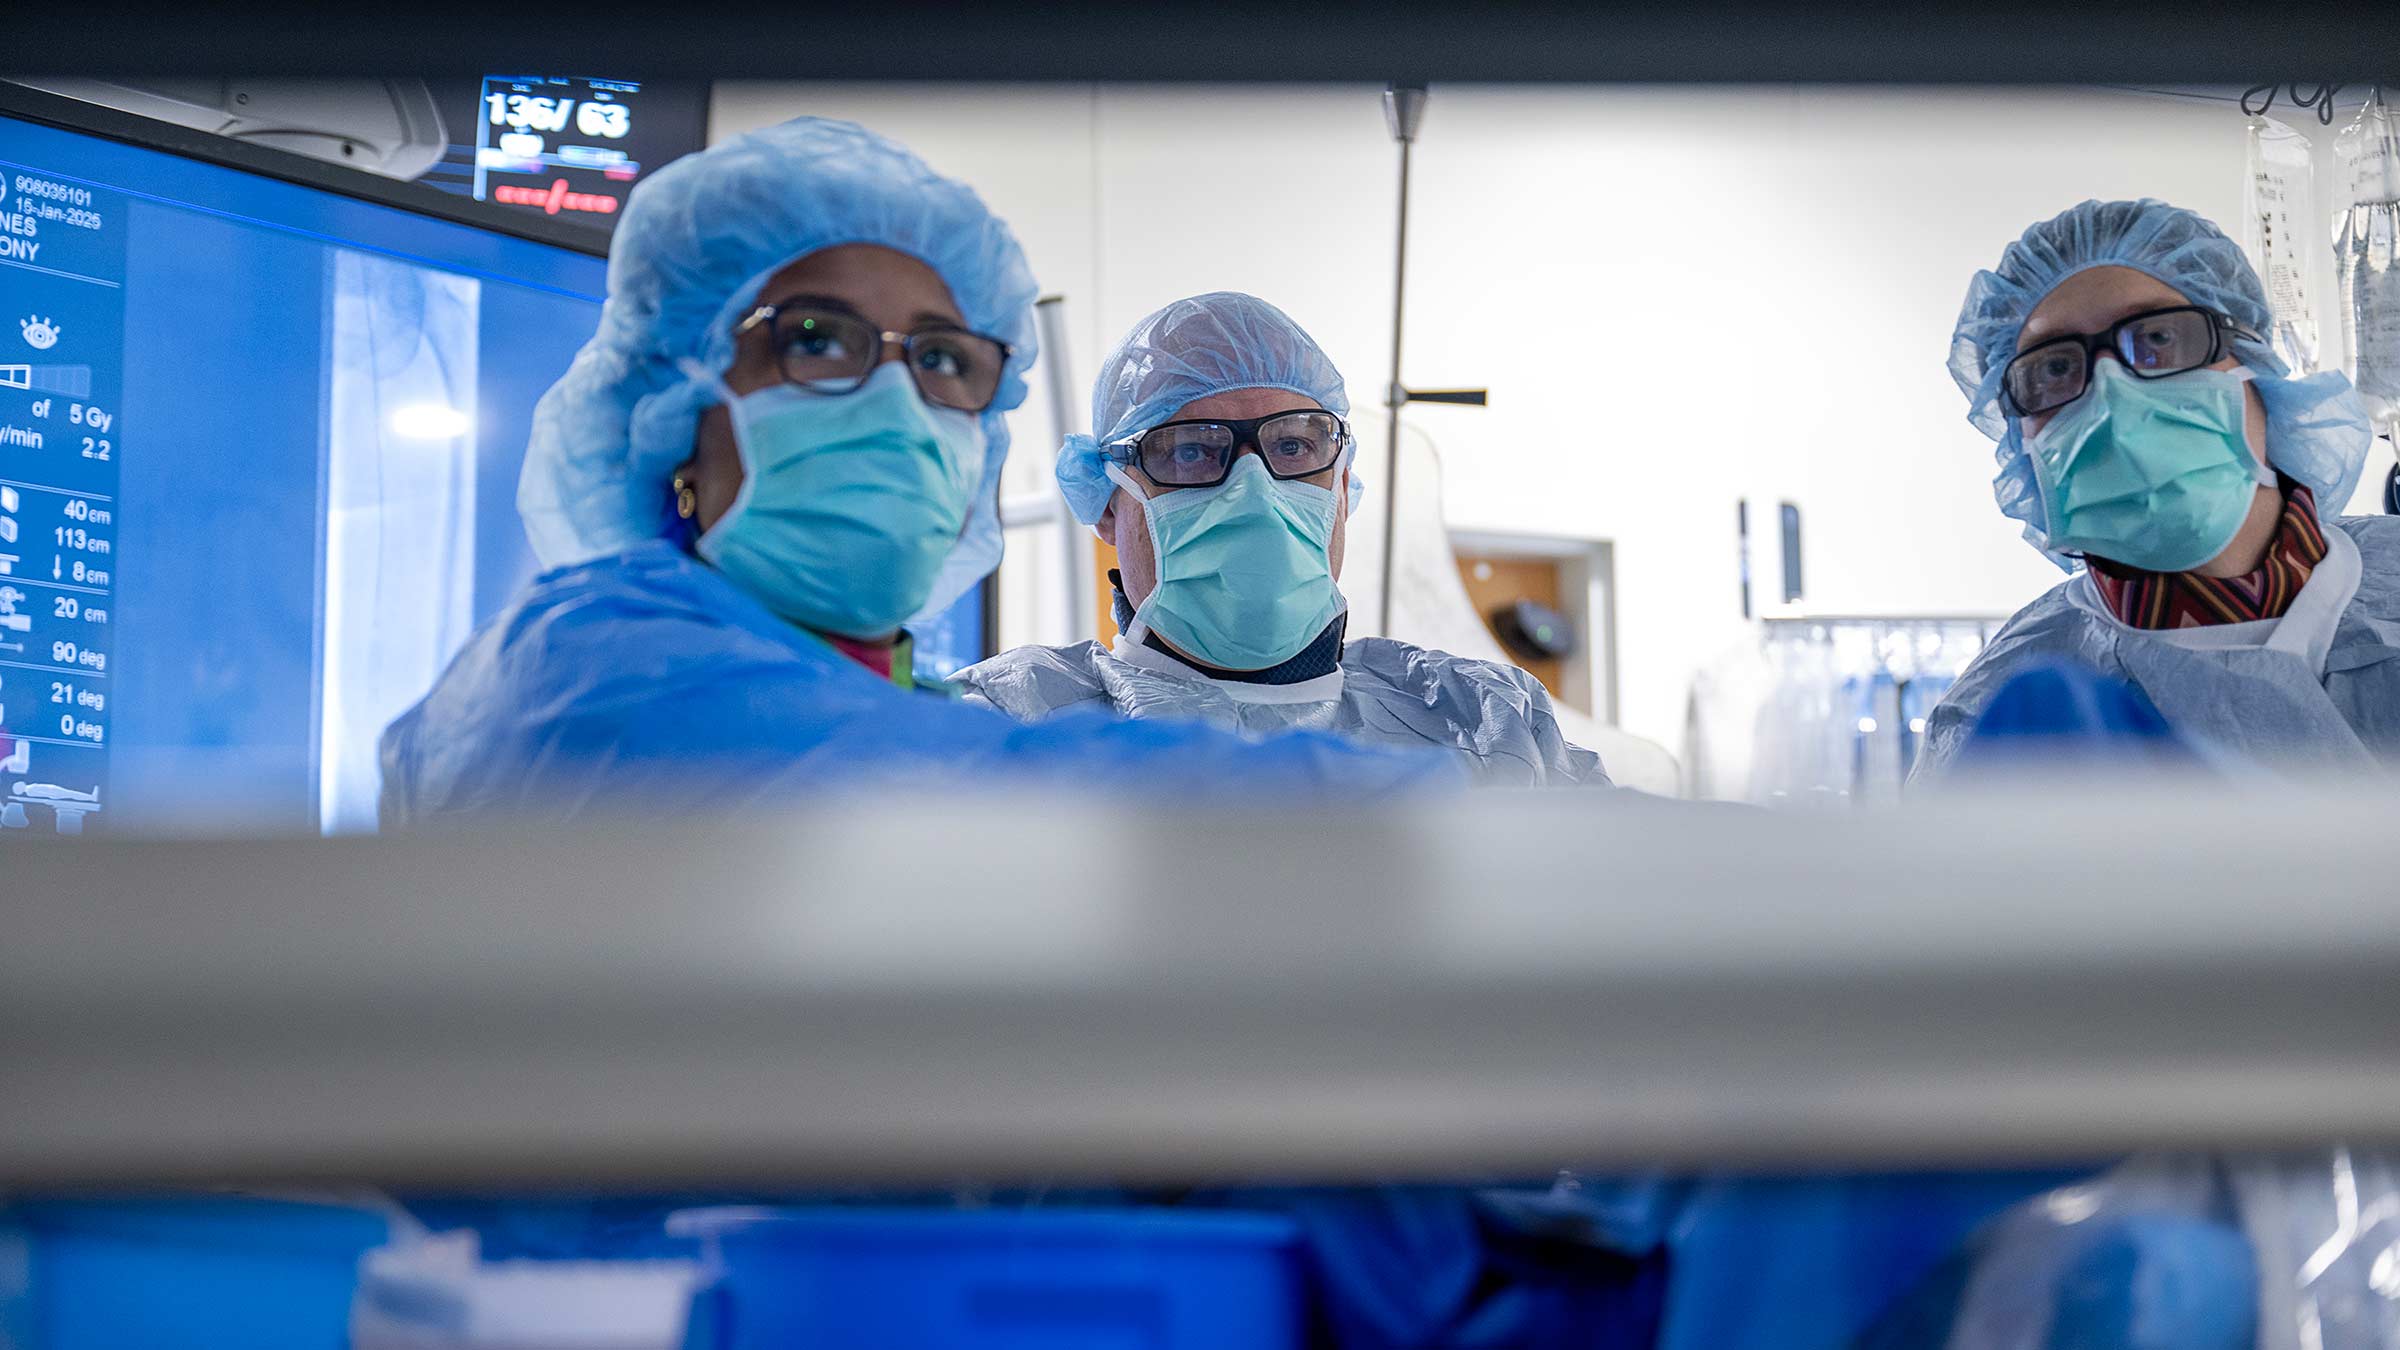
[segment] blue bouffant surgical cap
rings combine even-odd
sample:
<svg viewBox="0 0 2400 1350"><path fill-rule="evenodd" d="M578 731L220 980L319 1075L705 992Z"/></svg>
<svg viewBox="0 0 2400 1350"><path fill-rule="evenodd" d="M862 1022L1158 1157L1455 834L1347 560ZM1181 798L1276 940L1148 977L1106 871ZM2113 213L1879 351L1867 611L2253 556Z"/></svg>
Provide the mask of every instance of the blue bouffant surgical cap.
<svg viewBox="0 0 2400 1350"><path fill-rule="evenodd" d="M1342 375L1306 331L1274 305L1239 292L1215 292L1173 302L1140 321L1101 364L1094 386L1092 434L1067 436L1056 460L1056 479L1075 517L1087 525L1096 524L1115 490L1104 471L1100 450L1170 420L1185 404L1223 392L1252 388L1283 388L1346 417L1349 407ZM1350 475L1350 510L1357 508L1362 486L1354 471Z"/></svg>
<svg viewBox="0 0 2400 1350"><path fill-rule="evenodd" d="M1969 288L1953 337L1949 369L1970 400L1969 421L1998 442L1995 496L2004 514L2025 524L2025 537L2065 567L2069 560L2048 547L2047 525L2020 427L2001 402L2001 385L2026 320L2044 298L2076 273L2103 266L2131 267L2177 290L2193 304L2223 313L2256 335L2271 332L2272 315L2260 280L2240 247L2213 224L2192 212L2148 199L2112 202L2087 201L2030 229L2005 250L1997 267L1977 274ZM2320 515L2339 515L2355 488L2374 434L2366 411L2346 377L2335 371L2295 378L2263 339L2235 341L2234 353L2251 371L2268 419L2267 458L2274 467L2312 489Z"/></svg>
<svg viewBox="0 0 2400 1350"><path fill-rule="evenodd" d="M733 362L735 324L753 305L769 276L809 253L844 244L877 244L919 259L943 279L969 328L1000 338L1013 347L995 402L980 419L988 450L983 480L966 527L935 583L924 614L938 613L998 564L1001 544L995 492L1008 444L1003 414L1024 401L1026 370L1035 358L1034 281L1016 238L966 185L939 175L902 146L851 123L805 116L736 137L670 163L633 191L610 250L606 298L597 332L536 408L517 501L535 552L547 567L587 560L669 534L675 525L668 487L674 469L692 455L699 414L714 396L677 366L685 358L720 373Z"/></svg>

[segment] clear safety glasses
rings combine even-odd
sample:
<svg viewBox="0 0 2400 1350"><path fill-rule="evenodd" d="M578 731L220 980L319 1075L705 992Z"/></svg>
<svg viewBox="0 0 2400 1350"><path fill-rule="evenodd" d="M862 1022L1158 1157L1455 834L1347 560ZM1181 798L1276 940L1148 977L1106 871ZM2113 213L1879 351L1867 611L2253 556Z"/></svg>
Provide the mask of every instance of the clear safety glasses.
<svg viewBox="0 0 2400 1350"><path fill-rule="evenodd" d="M954 327L929 325L906 334L882 331L855 314L813 306L761 306L736 327L737 336L765 325L784 379L822 394L848 394L863 386L893 344L898 346L912 379L928 404L980 414L994 402L1011 347L998 339Z"/></svg>
<svg viewBox="0 0 2400 1350"><path fill-rule="evenodd" d="M1116 463L1137 465L1155 485L1173 488L1216 486L1227 480L1243 446L1255 447L1267 471L1276 479L1298 479L1325 472L1335 465L1350 436L1343 418L1321 409L1283 411L1256 419L1195 420L1171 422L1149 429L1133 440L1108 447L1107 456Z"/></svg>
<svg viewBox="0 0 2400 1350"><path fill-rule="evenodd" d="M2150 380L2210 366L2225 356L2228 336L2257 339L2225 315L2187 305L2133 315L2098 333L2065 335L2042 343L2012 358L2004 374L2003 391L2010 413L2023 418L2057 409L2081 396L2088 386L2092 359L2102 351L2114 352L2131 375Z"/></svg>

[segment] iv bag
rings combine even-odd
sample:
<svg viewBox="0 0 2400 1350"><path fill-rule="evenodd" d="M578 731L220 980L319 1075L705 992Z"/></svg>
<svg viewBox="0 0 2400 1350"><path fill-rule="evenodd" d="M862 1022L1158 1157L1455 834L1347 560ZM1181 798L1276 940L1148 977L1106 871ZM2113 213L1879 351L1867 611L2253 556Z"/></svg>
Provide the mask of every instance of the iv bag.
<svg viewBox="0 0 2400 1350"><path fill-rule="evenodd" d="M2395 242L2400 233L2400 145L2390 111L2377 91L2335 141L2340 183L2333 242L2340 310L2349 353L2348 372L2376 419L2387 424L2400 417L2400 263L2395 260Z"/></svg>
<svg viewBox="0 0 2400 1350"><path fill-rule="evenodd" d="M2274 323L2270 339L2274 350L2295 373L2312 373L2320 356L2316 313L2309 302L2314 286L2311 254L2313 241L2322 237L2316 224L2312 150L2307 139L2289 127L2267 118L2252 118L2248 132L2248 172L2246 192L2246 243L2264 284Z"/></svg>

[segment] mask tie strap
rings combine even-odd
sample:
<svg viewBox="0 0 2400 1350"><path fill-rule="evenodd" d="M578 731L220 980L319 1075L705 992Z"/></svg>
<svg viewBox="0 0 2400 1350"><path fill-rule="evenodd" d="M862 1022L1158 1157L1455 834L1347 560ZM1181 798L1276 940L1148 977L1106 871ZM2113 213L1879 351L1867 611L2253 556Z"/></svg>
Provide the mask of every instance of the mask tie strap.
<svg viewBox="0 0 2400 1350"><path fill-rule="evenodd" d="M674 365L689 380L710 394L717 401L730 406L738 401L739 396L717 372L713 371L694 358L688 356L677 359Z"/></svg>
<svg viewBox="0 0 2400 1350"><path fill-rule="evenodd" d="M2263 487L2278 487L2280 480L2278 472L2264 455L2251 456L2251 472L2254 482ZM2238 384L2253 384L2257 382L2257 373L2245 364L2232 371L2218 372L2231 378ZM2246 409L2247 399L2243 400Z"/></svg>
<svg viewBox="0 0 2400 1350"><path fill-rule="evenodd" d="M737 455L745 473L734 501L711 527L701 531L696 518L686 519L681 523L691 534L691 547L702 558L714 561L732 522L747 511L756 477L750 462L750 454L741 431L737 413L734 440ZM715 372L689 356L676 359L676 368L712 401L723 403L730 411L737 406L740 396Z"/></svg>
<svg viewBox="0 0 2400 1350"><path fill-rule="evenodd" d="M1151 499L1131 477L1117 463L1104 461L1102 465L1104 476L1134 499L1144 503L1145 527L1150 535L1153 551L1153 567L1157 567L1158 539L1155 522L1151 520L1148 505ZM1130 620L1122 628L1122 639L1136 646L1142 645L1150 632L1148 614L1159 590L1154 578L1152 593L1139 605L1134 607Z"/></svg>

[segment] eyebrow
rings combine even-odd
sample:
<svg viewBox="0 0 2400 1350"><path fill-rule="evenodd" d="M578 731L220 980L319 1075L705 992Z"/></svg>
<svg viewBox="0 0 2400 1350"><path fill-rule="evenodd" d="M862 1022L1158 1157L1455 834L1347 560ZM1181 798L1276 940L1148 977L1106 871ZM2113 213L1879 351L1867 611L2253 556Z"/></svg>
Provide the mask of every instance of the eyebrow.
<svg viewBox="0 0 2400 1350"><path fill-rule="evenodd" d="M2029 322L2020 332L2016 345L2016 354L2020 355L2063 337L2074 336L2074 331L2055 324L2039 331Z"/></svg>
<svg viewBox="0 0 2400 1350"><path fill-rule="evenodd" d="M2135 304L2094 329L2082 329L2055 325L2040 337L2032 337L2033 326L2030 322L2020 334L2018 348L2020 353L2065 337L2089 337L2106 331L2125 321L2144 315L2180 309L2206 309L2190 301L2155 299Z"/></svg>
<svg viewBox="0 0 2400 1350"><path fill-rule="evenodd" d="M840 297L803 292L788 295L776 300L763 302L766 307L778 309L807 307L833 311L867 322L872 322L854 305ZM967 331L962 318L930 311L919 311L911 321L911 330L929 327L942 327Z"/></svg>
<svg viewBox="0 0 2400 1350"><path fill-rule="evenodd" d="M834 311L864 320L865 316L855 306L837 297L804 292L787 295L779 299L763 302L766 307L779 309L803 306Z"/></svg>

